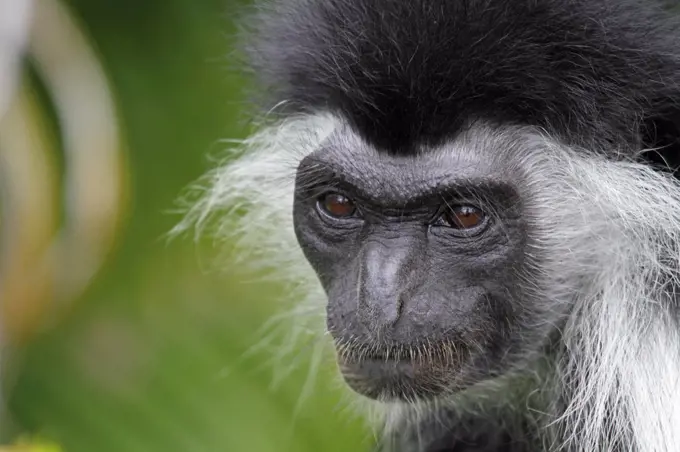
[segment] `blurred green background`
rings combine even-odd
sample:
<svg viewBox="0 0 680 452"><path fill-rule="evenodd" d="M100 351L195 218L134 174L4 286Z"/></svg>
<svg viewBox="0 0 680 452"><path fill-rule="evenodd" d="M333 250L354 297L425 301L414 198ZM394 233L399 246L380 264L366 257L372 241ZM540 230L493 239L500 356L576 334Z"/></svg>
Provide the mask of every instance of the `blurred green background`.
<svg viewBox="0 0 680 452"><path fill-rule="evenodd" d="M66 4L94 47L108 78L119 112L129 172L128 212L116 246L86 291L64 315L55 318L38 334L34 334L11 356L9 376L5 382L8 416L3 425L6 442L27 434L56 442L65 452L180 452L357 451L370 449L370 436L346 405L332 365L323 365L311 395L299 403L309 368L305 349L297 370L275 387L271 387L275 373L268 364L269 350L243 356L258 340L258 329L276 310L276 286L251 283L253 275L222 270L213 262L220 251L210 242L195 244L190 238L166 242L164 236L180 219L171 212L181 191L209 168L208 154L225 147L219 140L244 136L248 118L244 106L243 85L246 80L232 66L230 43L240 3L218 0L71 0Z"/></svg>

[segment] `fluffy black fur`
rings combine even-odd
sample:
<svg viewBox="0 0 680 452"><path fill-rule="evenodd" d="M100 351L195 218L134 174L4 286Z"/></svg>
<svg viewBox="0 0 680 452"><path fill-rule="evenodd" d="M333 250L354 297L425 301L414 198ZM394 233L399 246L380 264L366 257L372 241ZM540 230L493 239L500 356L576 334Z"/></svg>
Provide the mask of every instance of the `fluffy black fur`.
<svg viewBox="0 0 680 452"><path fill-rule="evenodd" d="M665 159L680 153L680 25L656 2L648 0L289 0L258 4L258 12L250 23L249 53L252 66L269 96L269 107L285 101L284 113L329 109L346 117L366 140L385 151L402 154L414 152L419 144L436 145L453 136L475 118L540 126L571 144L622 152L655 146L666 146Z"/></svg>

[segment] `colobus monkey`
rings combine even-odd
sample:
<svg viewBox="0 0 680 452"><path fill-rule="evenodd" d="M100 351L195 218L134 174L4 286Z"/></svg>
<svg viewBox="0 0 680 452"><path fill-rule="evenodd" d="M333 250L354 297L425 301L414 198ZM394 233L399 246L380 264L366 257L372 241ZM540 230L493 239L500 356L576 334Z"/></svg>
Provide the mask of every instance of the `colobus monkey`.
<svg viewBox="0 0 680 452"><path fill-rule="evenodd" d="M340 372L351 389L382 408L382 451L603 451L680 452L680 307L677 291L680 281L680 183L673 173L680 151L680 23L653 0L282 0L259 4L248 25L248 53L267 113L261 129L242 143L242 153L212 173L184 223L213 224L223 233L237 234L250 258L295 283L294 297L312 313L325 312L325 326L334 343Z"/></svg>

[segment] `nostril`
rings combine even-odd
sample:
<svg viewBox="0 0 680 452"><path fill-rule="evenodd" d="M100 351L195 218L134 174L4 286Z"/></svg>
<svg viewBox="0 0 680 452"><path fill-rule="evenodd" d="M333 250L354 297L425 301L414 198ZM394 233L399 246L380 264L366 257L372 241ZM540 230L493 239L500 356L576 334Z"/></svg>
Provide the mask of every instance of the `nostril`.
<svg viewBox="0 0 680 452"><path fill-rule="evenodd" d="M378 328L387 328L394 327L400 319L403 309L404 302L401 295L396 296L382 297L379 299L374 298L366 299L360 304L359 316L361 320L369 329Z"/></svg>
<svg viewBox="0 0 680 452"><path fill-rule="evenodd" d="M391 320L390 326L394 327L400 319L401 319L405 303L405 293L403 290L398 296L396 302L396 315L392 322Z"/></svg>

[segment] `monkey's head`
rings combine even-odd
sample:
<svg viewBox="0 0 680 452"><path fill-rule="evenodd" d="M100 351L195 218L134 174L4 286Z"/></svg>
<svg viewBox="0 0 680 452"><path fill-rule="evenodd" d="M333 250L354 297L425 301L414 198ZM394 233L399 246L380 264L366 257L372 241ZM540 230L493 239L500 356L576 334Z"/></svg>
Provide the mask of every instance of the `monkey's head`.
<svg viewBox="0 0 680 452"><path fill-rule="evenodd" d="M570 379L568 400L583 413L595 393L593 413L607 413L623 399L614 393L629 365L644 354L640 336L655 330L640 326L641 311L667 302L669 281L676 281L680 218L678 181L649 163L677 163L680 150L680 58L676 49L677 31L650 2L595 0L350 0L290 0L259 5L249 43L252 66L271 105L274 122L244 142L245 153L211 175L211 186L188 218L200 223L225 207L249 207L236 224L243 245L265 264L305 289L296 293L325 311L326 327L335 344L339 367L347 383L358 393L380 400L420 400L459 393L480 383L526 371L550 353L564 381ZM641 155L647 148L656 148L661 159Z"/></svg>
<svg viewBox="0 0 680 452"><path fill-rule="evenodd" d="M650 40L633 37L621 19L633 9L643 22L659 13L627 2L495 1L306 0L277 3L260 13L252 59L262 80L281 107L283 117L306 118L329 114L332 129L298 158L293 215L296 238L327 295L327 327L336 345L338 362L347 383L358 392L373 398L410 400L450 394L526 366L549 348L565 327L580 297L587 297L625 235L612 222L617 213L601 203L610 196L588 188L589 165L600 159L603 166L631 159L642 147L656 145L661 126L653 121L668 104L652 102L678 88L649 82L677 69L679 62L644 48ZM591 17L605 22L595 28ZM677 122L670 133L677 137Z"/></svg>

